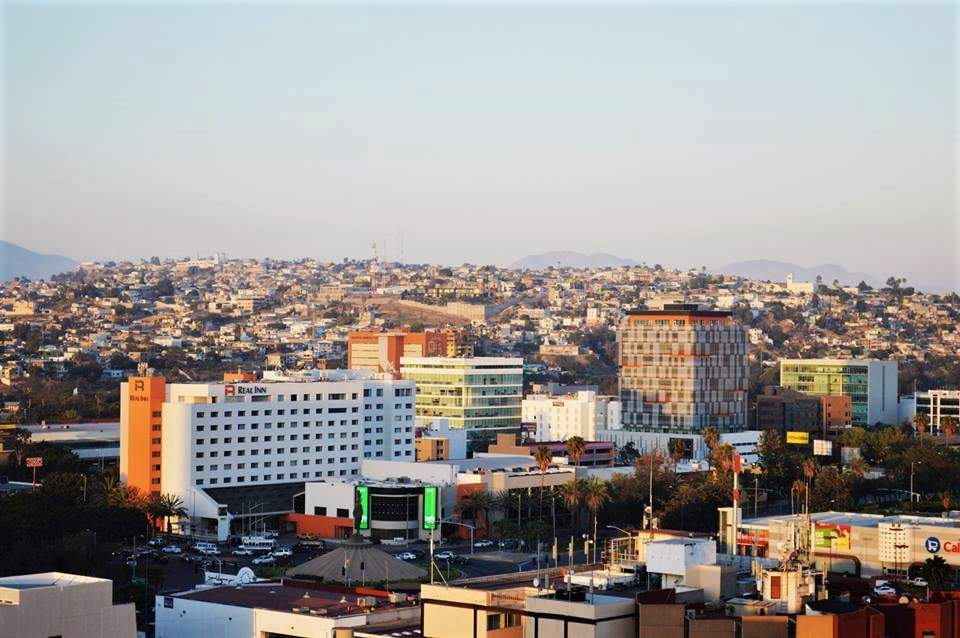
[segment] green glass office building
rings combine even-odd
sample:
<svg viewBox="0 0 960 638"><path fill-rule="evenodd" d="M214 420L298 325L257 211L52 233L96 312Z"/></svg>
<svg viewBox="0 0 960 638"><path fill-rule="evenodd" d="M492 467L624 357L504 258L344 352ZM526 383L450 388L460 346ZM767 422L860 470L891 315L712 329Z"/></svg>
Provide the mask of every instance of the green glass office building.
<svg viewBox="0 0 960 638"><path fill-rule="evenodd" d="M470 358L448 357L402 357L401 362L401 377L416 382L416 417L426 422L436 419L447 419L450 427L466 429L470 437L494 438L496 431L516 431L520 428L523 381L523 360L518 358L476 357Z"/></svg>
<svg viewBox="0 0 960 638"><path fill-rule="evenodd" d="M898 424L898 370L897 361L821 359L789 359L780 361L780 386L815 396L850 396L852 405L852 424L861 426L881 424Z"/></svg>

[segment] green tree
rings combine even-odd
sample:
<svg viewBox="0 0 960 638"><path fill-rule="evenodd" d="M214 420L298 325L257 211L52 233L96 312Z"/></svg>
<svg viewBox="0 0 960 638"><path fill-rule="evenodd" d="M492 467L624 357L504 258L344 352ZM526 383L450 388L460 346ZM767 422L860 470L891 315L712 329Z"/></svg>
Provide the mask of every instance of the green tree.
<svg viewBox="0 0 960 638"><path fill-rule="evenodd" d="M919 412L915 414L913 421L915 429L921 439L921 441L929 425L929 416L925 413Z"/></svg>
<svg viewBox="0 0 960 638"><path fill-rule="evenodd" d="M958 418L951 416L946 416L941 418L940 426L945 435L945 441L947 446L949 447L951 443L951 437L957 433L958 429Z"/></svg>
<svg viewBox="0 0 960 638"><path fill-rule="evenodd" d="M598 512L608 502L610 497L606 483L596 478L591 478L584 483L583 492L583 497L586 504L593 517L594 525L594 529L596 529Z"/></svg>
<svg viewBox="0 0 960 638"><path fill-rule="evenodd" d="M575 530L580 530L580 510L584 499L585 485L585 479L577 478L572 478L560 486L560 495L563 502L571 514L572 523Z"/></svg>
<svg viewBox="0 0 960 638"><path fill-rule="evenodd" d="M549 468L553 460L553 456L549 447L545 445L541 445L536 449L534 457L540 472L539 510L540 517L543 517L543 500L545 473Z"/></svg>
<svg viewBox="0 0 960 638"><path fill-rule="evenodd" d="M709 451L711 452L716 448L720 441L720 434L718 429L712 426L709 426L704 429L702 434L704 442Z"/></svg>
<svg viewBox="0 0 960 638"><path fill-rule="evenodd" d="M811 510L816 511L832 510L837 511L848 511L852 505L852 493L846 478L831 465L818 471L813 482L810 494Z"/></svg>
<svg viewBox="0 0 960 638"><path fill-rule="evenodd" d="M926 580L931 591L942 591L947 588L950 581L952 570L943 557L939 555L926 559L921 569L921 574Z"/></svg>
<svg viewBox="0 0 960 638"><path fill-rule="evenodd" d="M579 436L573 436L568 439L566 443L568 458L574 462L575 467L578 467L581 460L586 450L586 444L583 438Z"/></svg>

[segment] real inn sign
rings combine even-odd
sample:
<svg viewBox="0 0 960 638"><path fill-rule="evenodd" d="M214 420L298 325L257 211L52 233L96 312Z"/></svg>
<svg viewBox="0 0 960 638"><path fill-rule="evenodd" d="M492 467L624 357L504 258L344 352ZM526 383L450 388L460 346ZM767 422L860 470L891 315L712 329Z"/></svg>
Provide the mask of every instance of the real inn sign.
<svg viewBox="0 0 960 638"><path fill-rule="evenodd" d="M267 393L267 386L251 385L225 384L224 391L225 396L252 395L259 395Z"/></svg>

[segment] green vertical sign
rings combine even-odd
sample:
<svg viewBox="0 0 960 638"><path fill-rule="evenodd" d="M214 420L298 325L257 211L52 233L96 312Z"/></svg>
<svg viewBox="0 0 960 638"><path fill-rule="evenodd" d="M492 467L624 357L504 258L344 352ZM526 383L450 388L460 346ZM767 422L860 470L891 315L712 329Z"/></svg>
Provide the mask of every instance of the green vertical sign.
<svg viewBox="0 0 960 638"><path fill-rule="evenodd" d="M369 529L370 524L369 519L369 487L365 486L358 486L357 488L358 499L361 512L359 527L359 529Z"/></svg>
<svg viewBox="0 0 960 638"><path fill-rule="evenodd" d="M436 486L425 486L423 498L423 529L428 530L436 529L438 521L437 513L438 489Z"/></svg>

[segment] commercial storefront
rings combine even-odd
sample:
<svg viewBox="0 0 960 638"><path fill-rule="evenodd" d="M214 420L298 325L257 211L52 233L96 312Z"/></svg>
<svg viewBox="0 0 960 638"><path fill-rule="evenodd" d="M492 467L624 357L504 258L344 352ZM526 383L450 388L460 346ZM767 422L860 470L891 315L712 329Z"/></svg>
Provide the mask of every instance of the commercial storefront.
<svg viewBox="0 0 960 638"><path fill-rule="evenodd" d="M810 515L809 537L812 554L819 567L829 571L864 576L912 576L918 573L925 560L934 556L941 556L954 570L954 580L960 583L960 518L920 516L889 516L835 512L821 512ZM792 546L794 536L802 533L806 522L800 514L744 520L738 534L738 554L777 557L778 548Z"/></svg>
<svg viewBox="0 0 960 638"><path fill-rule="evenodd" d="M417 481L379 481L359 480L310 482L306 486L304 512L288 515L287 521L296 524L297 533L310 533L327 538L349 538L356 529L364 536L381 540L399 538L411 540L427 539L439 520L441 509L440 488Z"/></svg>

